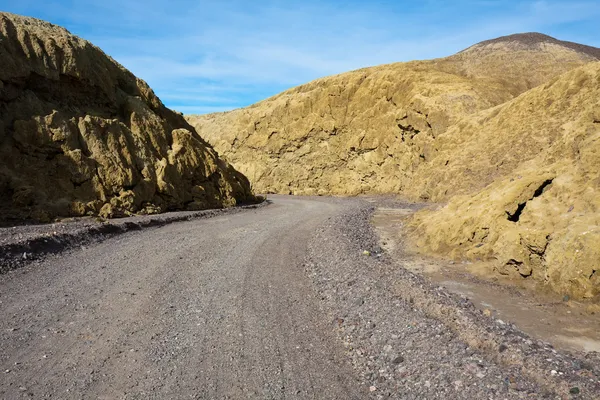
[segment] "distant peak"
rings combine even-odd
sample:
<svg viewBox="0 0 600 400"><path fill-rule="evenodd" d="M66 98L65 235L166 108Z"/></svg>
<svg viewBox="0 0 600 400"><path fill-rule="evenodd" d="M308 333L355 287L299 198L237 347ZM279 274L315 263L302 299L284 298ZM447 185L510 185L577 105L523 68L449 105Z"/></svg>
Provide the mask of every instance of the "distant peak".
<svg viewBox="0 0 600 400"><path fill-rule="evenodd" d="M494 39L483 41L463 51L480 48L499 43L515 43L527 46L534 47L539 44L545 43L556 44L568 48L577 52L582 53L600 60L600 48L598 48L568 41L562 41L548 35L536 32L527 32L498 37Z"/></svg>
<svg viewBox="0 0 600 400"><path fill-rule="evenodd" d="M504 36L499 37L495 39L488 40L480 42L478 45L485 45L504 42L517 42L522 44L531 45L542 43L562 43L557 39L548 35L536 32L528 32L526 33L520 33Z"/></svg>

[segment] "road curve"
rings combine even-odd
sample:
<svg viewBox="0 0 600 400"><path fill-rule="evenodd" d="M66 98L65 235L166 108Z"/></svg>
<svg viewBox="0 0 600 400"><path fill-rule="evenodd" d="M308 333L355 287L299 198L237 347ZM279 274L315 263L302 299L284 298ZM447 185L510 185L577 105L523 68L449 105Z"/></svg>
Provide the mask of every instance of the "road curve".
<svg viewBox="0 0 600 400"><path fill-rule="evenodd" d="M343 353L342 345L333 336L302 267L308 242L317 226L342 208L334 202L278 197L271 206L234 215L191 221L130 233L29 266L0 277L0 398L113 399L227 399L259 398L290 399L347 399L368 397Z"/></svg>

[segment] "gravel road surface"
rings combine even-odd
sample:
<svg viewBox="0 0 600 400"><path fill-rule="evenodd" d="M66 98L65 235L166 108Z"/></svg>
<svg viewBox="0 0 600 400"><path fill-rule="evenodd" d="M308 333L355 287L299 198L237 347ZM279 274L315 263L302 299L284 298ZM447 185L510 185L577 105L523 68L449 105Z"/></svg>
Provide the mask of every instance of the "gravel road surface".
<svg viewBox="0 0 600 400"><path fill-rule="evenodd" d="M0 277L0 399L328 399L403 398L595 398L598 372L595 365L583 364L576 368L585 375L565 373L574 381L552 385L514 365L470 347L451 326L418 308L420 291L405 300L398 291L411 291L395 284L381 268L386 264L368 227L369 205L361 200L298 198L275 195L270 206L126 233L30 263ZM362 255L362 247L369 247L370 255Z"/></svg>

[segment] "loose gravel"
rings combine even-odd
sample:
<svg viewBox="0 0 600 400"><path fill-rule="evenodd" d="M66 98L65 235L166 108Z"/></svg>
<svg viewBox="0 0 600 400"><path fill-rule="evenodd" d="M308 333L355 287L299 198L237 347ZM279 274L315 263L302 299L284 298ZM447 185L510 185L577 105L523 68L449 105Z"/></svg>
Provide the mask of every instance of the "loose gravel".
<svg viewBox="0 0 600 400"><path fill-rule="evenodd" d="M560 354L548 344L527 336L510 323L485 316L465 297L453 294L402 268L393 267L387 255L382 252L370 223L374 210L374 204L358 200L341 215L330 218L316 234L310 245L305 268L312 279L332 324L365 385L369 386L374 398L413 399L539 399L600 399L600 359L597 354ZM403 208L414 206L404 203Z"/></svg>
<svg viewBox="0 0 600 400"><path fill-rule="evenodd" d="M0 274L25 266L35 260L40 260L51 254L58 254L67 250L102 241L120 234L152 227L158 227L177 222L181 222L227 214L235 214L246 210L259 208L268 205L268 201L262 203L231 208L181 212L172 212L154 215L144 215L108 220L101 220L90 218L67 219L63 221L47 224L34 224L5 227L0 227Z"/></svg>

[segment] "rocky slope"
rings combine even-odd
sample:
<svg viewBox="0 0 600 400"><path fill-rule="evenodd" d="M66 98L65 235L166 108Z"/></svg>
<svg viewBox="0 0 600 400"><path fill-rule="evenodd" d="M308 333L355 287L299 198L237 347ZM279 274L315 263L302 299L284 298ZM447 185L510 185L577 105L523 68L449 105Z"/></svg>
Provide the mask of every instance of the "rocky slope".
<svg viewBox="0 0 600 400"><path fill-rule="evenodd" d="M410 224L410 234L415 250L456 258L489 261L489 274L500 274L533 280L555 291L578 298L596 298L600 293L598 266L600 243L600 157L600 49L557 40L540 34L519 34L483 42L444 59L386 65L324 78L290 90L248 108L220 114L186 117L210 142L255 183L259 191L302 194L398 193L408 198L450 203L440 210L420 212Z"/></svg>
<svg viewBox="0 0 600 400"><path fill-rule="evenodd" d="M437 157L437 140L461 118L503 103L555 76L599 58L600 50L557 40L540 34L521 34L481 43L453 56L435 60L393 64L363 69L315 81L290 90L247 108L225 113L187 117L188 121L235 166L248 176L258 191L301 194L348 194L400 192L412 197L432 198L430 194L412 188L420 179L418 170Z"/></svg>
<svg viewBox="0 0 600 400"><path fill-rule="evenodd" d="M442 197L446 191L456 192L455 186L466 192L497 176L490 184L470 194L453 197L447 206L437 211L420 212L411 223L411 235L419 251L446 254L458 259L491 260L493 269L500 274L532 279L550 286L554 291L580 298L595 298L600 292L600 61L576 69L526 93L507 104L482 112L450 129L439 146L440 157L421 173L425 183L416 190L430 190L434 197Z"/></svg>
<svg viewBox="0 0 600 400"><path fill-rule="evenodd" d="M199 209L232 205L253 199L248 180L218 157L216 153L180 115L166 108L147 85L90 43L70 34L67 30L39 20L0 12L0 213L2 220L25 219L47 220L56 216L102 215L108 217L138 212L149 213L179 209Z"/></svg>

